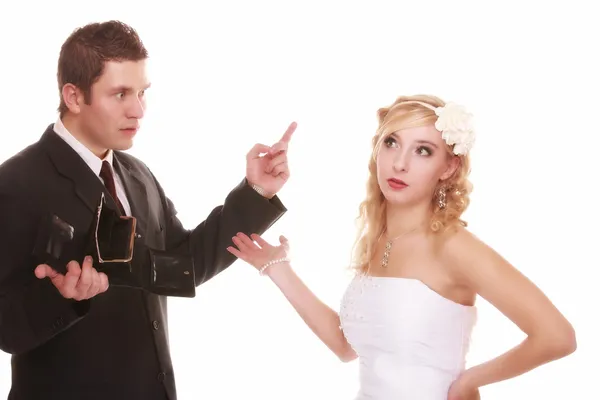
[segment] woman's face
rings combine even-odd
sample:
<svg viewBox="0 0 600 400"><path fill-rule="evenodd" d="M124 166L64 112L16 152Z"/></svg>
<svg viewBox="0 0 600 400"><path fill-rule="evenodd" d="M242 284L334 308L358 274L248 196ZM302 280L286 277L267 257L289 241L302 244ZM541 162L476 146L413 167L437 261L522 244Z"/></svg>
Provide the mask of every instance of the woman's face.
<svg viewBox="0 0 600 400"><path fill-rule="evenodd" d="M380 188L388 202L394 205L408 205L417 204L425 201L430 202L439 181L449 178L460 164L459 158L449 154L447 145L442 138L440 132L432 125L410 128L399 130L385 137L377 153L377 177Z"/></svg>

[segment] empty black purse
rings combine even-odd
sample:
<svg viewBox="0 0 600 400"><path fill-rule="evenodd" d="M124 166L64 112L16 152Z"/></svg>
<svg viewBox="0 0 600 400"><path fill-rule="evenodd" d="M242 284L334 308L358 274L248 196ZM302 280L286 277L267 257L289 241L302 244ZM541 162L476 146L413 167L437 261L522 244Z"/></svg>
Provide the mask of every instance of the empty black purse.
<svg viewBox="0 0 600 400"><path fill-rule="evenodd" d="M75 256L73 243L75 238L75 228L55 214L49 214L41 218L38 228L38 232L32 253L35 259L37 264L47 264L56 271L62 274L67 274L66 264Z"/></svg>
<svg viewBox="0 0 600 400"><path fill-rule="evenodd" d="M105 273L111 286L125 286L137 288L143 287L139 274L132 267L136 227L137 220L130 216L123 216L107 205L106 196L102 192L91 224L87 233L85 254L93 257L93 264L97 271Z"/></svg>
<svg viewBox="0 0 600 400"><path fill-rule="evenodd" d="M194 259L191 255L162 251L150 248L142 243L135 243L137 218L130 216L122 216L107 204L105 195L102 193L91 224L85 235L83 249L74 227L56 215L51 214L41 220L33 253L38 264L46 263L61 274L67 274L66 265L73 259L81 261L86 254L92 256L94 269L107 275L110 286L121 286L141 289L160 295L182 297L195 297Z"/></svg>
<svg viewBox="0 0 600 400"><path fill-rule="evenodd" d="M118 212L107 206L104 193L102 193L96 212L88 233L87 251L94 259L94 263L99 269L105 265L115 264L126 268L133 258L136 227L137 222L135 217L127 216L122 216Z"/></svg>
<svg viewBox="0 0 600 400"><path fill-rule="evenodd" d="M187 297L191 298L195 297L195 286L194 260L191 255L187 255L151 249L146 247L147 257L149 261L144 263L148 268L149 280L146 287L151 293L168 296Z"/></svg>
<svg viewBox="0 0 600 400"><path fill-rule="evenodd" d="M155 294L180 297L195 297L195 286L194 263L192 256L153 249L142 243L136 243L136 221L135 217L121 215L107 204L103 193L89 235L88 249L94 260L94 264L98 270L107 274L110 285L140 288Z"/></svg>

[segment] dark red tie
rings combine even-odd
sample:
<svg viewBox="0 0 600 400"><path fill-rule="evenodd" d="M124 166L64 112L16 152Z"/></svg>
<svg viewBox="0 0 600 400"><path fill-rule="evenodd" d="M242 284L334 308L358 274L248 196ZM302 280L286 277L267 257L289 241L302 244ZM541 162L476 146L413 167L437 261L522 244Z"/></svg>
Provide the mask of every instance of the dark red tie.
<svg viewBox="0 0 600 400"><path fill-rule="evenodd" d="M100 173L100 177L103 179L105 186L115 202L116 202L122 215L125 216L126 214L124 210L123 206L117 196L116 191L115 183L111 167L108 161L103 161L102 166Z"/></svg>

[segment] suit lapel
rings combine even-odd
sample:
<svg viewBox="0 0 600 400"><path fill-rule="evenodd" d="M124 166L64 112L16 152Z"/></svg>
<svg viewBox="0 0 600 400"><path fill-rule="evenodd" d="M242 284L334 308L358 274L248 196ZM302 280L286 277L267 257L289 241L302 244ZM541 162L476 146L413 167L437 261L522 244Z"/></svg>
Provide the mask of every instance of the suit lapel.
<svg viewBox="0 0 600 400"><path fill-rule="evenodd" d="M95 212L99 204L101 193L104 192L106 200L106 205L114 210L119 210L107 189L102 182L79 155L63 140L53 130L53 125L50 125L40 140L42 144L47 150L51 160L60 174L72 181L76 195L90 210L91 212Z"/></svg>
<svg viewBox="0 0 600 400"><path fill-rule="evenodd" d="M123 183L126 194L132 211L132 215L136 218L141 231L145 231L148 212L148 201L146 188L138 172L134 169L132 167L119 152L114 151L113 165L116 172L120 177Z"/></svg>

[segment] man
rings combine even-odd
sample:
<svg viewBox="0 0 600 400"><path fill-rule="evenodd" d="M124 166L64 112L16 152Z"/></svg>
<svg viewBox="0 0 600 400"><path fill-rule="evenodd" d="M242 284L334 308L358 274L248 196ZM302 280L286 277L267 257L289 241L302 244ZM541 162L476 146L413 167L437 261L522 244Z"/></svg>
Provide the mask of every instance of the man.
<svg viewBox="0 0 600 400"><path fill-rule="evenodd" d="M203 222L191 231L184 229L177 217L174 206L144 163L122 151L130 148L144 113L144 92L150 85L146 75L147 52L135 31L123 23L111 21L87 25L73 32L62 46L58 66L58 80L61 100L57 122L49 126L39 141L0 165L0 349L12 354L12 386L8 399L113 399L175 400L176 392L168 342L166 297L131 287L111 286L106 274L97 271L84 253L86 232L92 224L99 197L104 193L110 206L137 219L134 253L143 246L192 257L194 261L195 286L202 284L232 264L236 258L226 250L237 232L264 232L287 211L276 195L288 178L287 145L296 125L292 124L281 140L272 147L257 145L248 153L246 177ZM74 229L73 243L83 250L69 262L65 275L45 264L39 264L33 253L41 221L52 213Z"/></svg>

